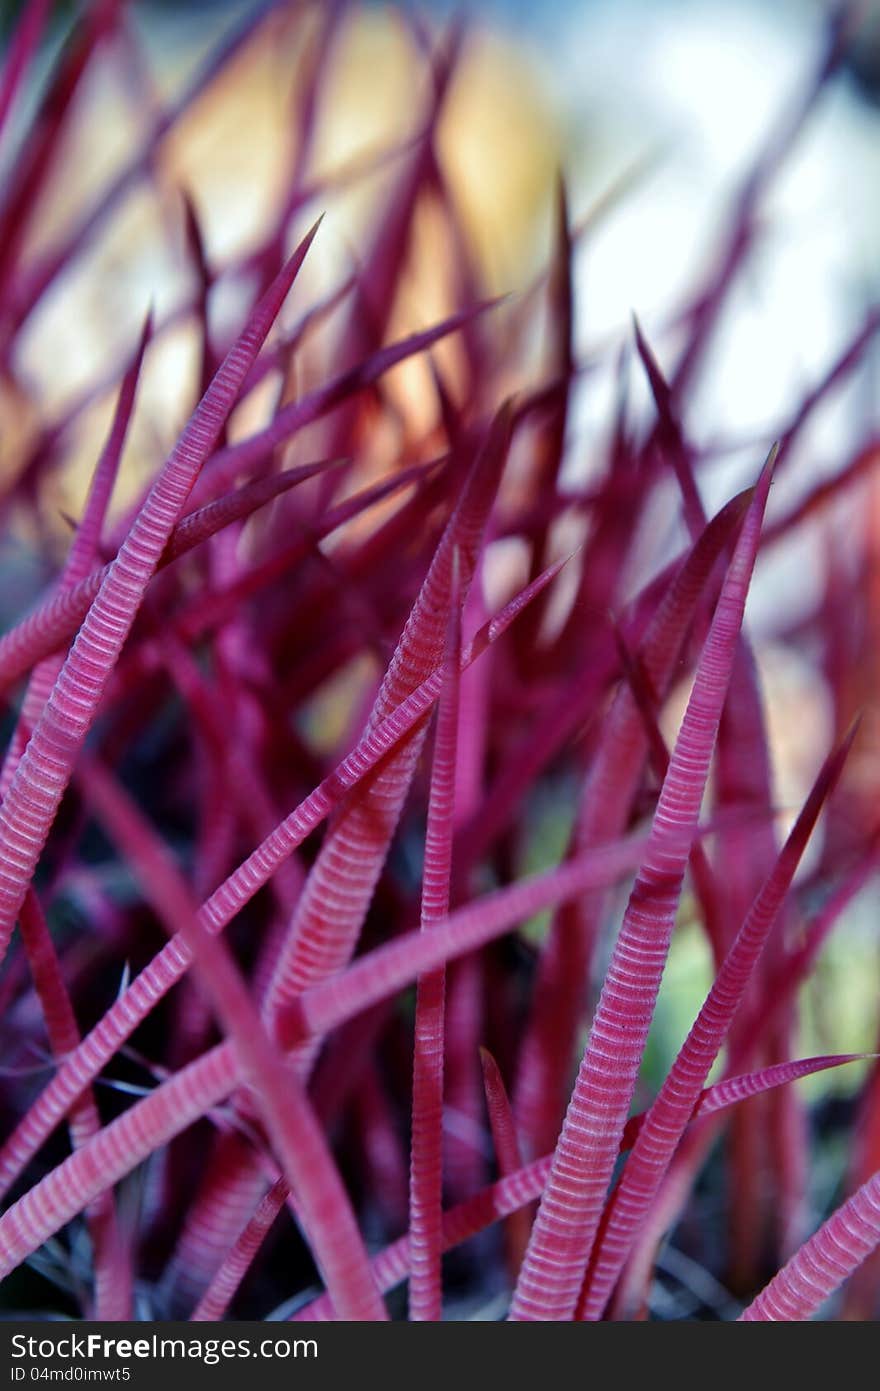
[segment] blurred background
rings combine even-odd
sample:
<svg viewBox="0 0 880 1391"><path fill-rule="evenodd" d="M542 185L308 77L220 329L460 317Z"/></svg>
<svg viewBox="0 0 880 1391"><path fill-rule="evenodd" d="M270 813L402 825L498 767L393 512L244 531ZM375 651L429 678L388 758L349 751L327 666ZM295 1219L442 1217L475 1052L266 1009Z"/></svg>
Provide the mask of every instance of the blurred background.
<svg viewBox="0 0 880 1391"><path fill-rule="evenodd" d="M302 23L274 13L145 154L141 174L121 190L116 210L30 313L0 380L0 477L13 477L44 424L76 412L63 469L52 471L43 516L49 542L62 554L107 422L113 394L92 389L130 353L148 305L164 321L193 297L192 265L182 228L182 194L191 199L216 282L209 312L218 337L239 319L243 288L224 273L256 250L302 152L290 145L291 113L331 8L338 12L302 176L314 186L296 233L326 211L304 283L290 297L289 322L356 268L383 198L421 126L431 85L425 54L444 28L466 16L462 56L440 114L436 149L482 294L527 295L550 256L558 182L564 180L572 227L584 227L575 254L576 358L590 367L576 386L567 426L566 477L571 484L586 481L613 410L620 358L631 351L635 313L663 364L675 361L683 306L716 263L752 172L798 112L822 52L828 7L806 0L492 0L468 4L341 4L302 7ZM754 241L687 402L688 439L714 464L703 476L709 512L750 481L770 444L880 300L880 0L868 0L852 20L843 60L754 210ZM256 10L250 3L137 0L127 7L111 61L92 65L62 149L65 177L51 181L24 258L36 274L81 220L218 50ZM761 564L749 613L766 699L782 825L803 798L835 734L836 712L820 656L778 637L822 604L829 539L806 526ZM807 987L799 1054L876 1049L880 974L876 889L870 885L850 906ZM773 502L783 512L880 431L880 354L871 342L853 373L814 412ZM190 413L199 350L195 325L183 315L150 351L118 513L135 495ZM389 317L393 337L421 328L448 312L449 269L436 208L419 207L402 283ZM652 1042L653 1079L661 1078L712 977L704 936L685 922L674 943ZM90 6L52 6L32 81L0 144L1 187L56 53ZM854 777L872 807L880 747L875 699L876 658L865 647L865 732ZM4 623L19 611L30 586L28 514L21 512L3 547L15 560L0 606ZM416 422L427 409L427 367L414 363L393 379L399 408ZM806 1093L818 1099L850 1093L865 1077L855 1068L809 1080ZM559 855L565 832L549 804L530 869ZM879 541L876 487L857 495L870 550ZM641 541L642 561L665 554L676 522ZM630 385L633 415L652 411L647 386L636 371ZM829 525L845 564L848 515L845 505ZM0 34L10 35L21 6L4 1ZM840 1181L840 1155L828 1159L827 1188ZM686 689L664 715L673 734ZM821 851L821 835L801 872L806 877Z"/></svg>
<svg viewBox="0 0 880 1391"><path fill-rule="evenodd" d="M512 0L485 0L462 8L470 24L465 56L443 108L439 136L442 163L475 254L484 289L494 293L521 290L547 257L556 176L564 174L573 220L608 202L576 264L578 346L585 355L624 341L636 312L652 339L663 333L716 252L738 187L767 137L796 105L821 45L823 6L810 0L587 0L529 5ZM867 0L853 24L844 62L760 205L761 235L726 311L710 371L695 384L693 412L698 443L772 437L795 394L825 366L877 296L880 257L880 3ZM210 86L156 150L152 168L170 199L183 187L195 198L211 260L228 265L254 245L290 167L289 112L315 25L265 25L220 82ZM370 161L416 135L426 81L418 28L449 23L453 5L358 4L336 38L316 125L310 166L316 178L361 164L364 172L324 197L327 219L319 251L329 279L355 254L394 162L369 173ZM203 60L255 7L242 3L136 0L125 16L131 39L115 64L97 65L78 95L78 116L65 153L69 175L44 208L29 250L37 259L122 164L136 130L183 90ZM133 188L101 238L101 281L84 265L46 299L24 339L22 369L46 397L61 398L92 378L109 341L130 342L148 299L160 314L180 300L185 269L169 223L175 215L142 186ZM816 445L861 435L867 401L841 395L817 423ZM579 394L576 422L583 429L607 418L611 379ZM44 71L78 13L75 5L54 6L41 61ZM424 323L432 307L430 277L414 273ZM712 471L721 497L741 459ZM0 177L15 153L14 129L0 151ZM8 1L1 7L7 32L21 7ZM49 369L43 334L56 344ZM82 293L84 314L69 312Z"/></svg>

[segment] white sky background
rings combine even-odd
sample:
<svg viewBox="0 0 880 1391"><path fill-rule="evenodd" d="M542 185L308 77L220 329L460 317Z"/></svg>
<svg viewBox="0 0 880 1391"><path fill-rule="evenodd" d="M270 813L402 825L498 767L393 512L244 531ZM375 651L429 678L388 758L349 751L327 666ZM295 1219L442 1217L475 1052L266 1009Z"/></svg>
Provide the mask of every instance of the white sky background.
<svg viewBox="0 0 880 1391"><path fill-rule="evenodd" d="M549 83L571 143L568 175L576 214L630 161L656 150L657 164L648 178L622 201L577 261L581 350L628 331L631 312L637 313L664 367L674 365L676 344L664 327L696 283L723 230L732 195L765 137L808 80L823 38L818 8L803 0L753 4L751 0L594 0L590 3L551 4L532 12L533 52ZM880 299L880 111L871 107L846 78L830 85L765 205L766 229L741 278L687 410L691 437L700 445L721 439L753 441L711 472L702 487L710 510L753 478L763 454L809 385L817 379L861 322L867 305ZM822 410L793 467L775 489L774 508L785 504L824 472L840 469L854 445L880 424L875 351L870 369ZM777 605L781 588L795 605L810 603L809 558L801 544L768 566ZM610 417L611 379L580 394L573 439L587 438ZM632 377L646 400L639 370ZM758 586L757 615L767 583ZM497 4L501 16L516 6Z"/></svg>

